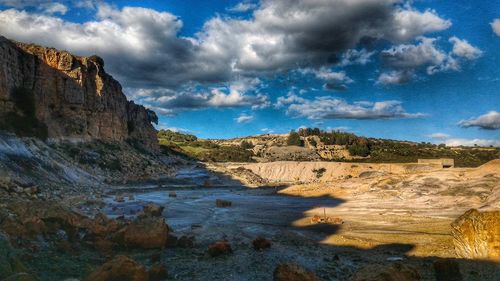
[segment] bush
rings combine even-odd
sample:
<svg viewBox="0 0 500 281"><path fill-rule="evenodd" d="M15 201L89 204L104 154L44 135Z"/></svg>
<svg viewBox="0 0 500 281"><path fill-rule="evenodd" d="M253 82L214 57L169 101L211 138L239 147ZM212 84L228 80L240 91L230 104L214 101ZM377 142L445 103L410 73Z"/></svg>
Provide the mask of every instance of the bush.
<svg viewBox="0 0 500 281"><path fill-rule="evenodd" d="M251 149L255 146L250 142L245 140L243 140L240 145L241 148L246 149Z"/></svg>
<svg viewBox="0 0 500 281"><path fill-rule="evenodd" d="M157 135L159 139L180 143L187 143L197 141L197 137L193 135L189 134L179 133L181 132L176 132L166 129L168 130L160 130Z"/></svg>
<svg viewBox="0 0 500 281"><path fill-rule="evenodd" d="M304 144L299 134L293 130L289 133L289 135L287 141L287 145L292 146L303 146Z"/></svg>
<svg viewBox="0 0 500 281"><path fill-rule="evenodd" d="M321 178L326 171L327 170L323 167L318 169L313 169L312 172L316 174L317 175L315 175L317 179Z"/></svg>

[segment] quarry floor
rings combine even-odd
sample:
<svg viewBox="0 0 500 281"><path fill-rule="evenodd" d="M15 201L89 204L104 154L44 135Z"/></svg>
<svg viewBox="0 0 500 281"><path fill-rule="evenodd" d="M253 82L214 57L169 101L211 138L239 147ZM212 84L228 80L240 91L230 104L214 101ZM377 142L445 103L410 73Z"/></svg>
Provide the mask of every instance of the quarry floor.
<svg viewBox="0 0 500 281"><path fill-rule="evenodd" d="M476 169L435 170L406 173L371 173L366 176L332 177L326 183L319 180L307 183L275 182L259 187L250 185L229 170L208 171L198 166L179 171L176 180L162 184L118 186L109 189L102 198L103 204L96 211L103 212L110 217L124 216L133 217L148 203L155 203L165 207L163 215L176 237L185 235L194 237L194 246L189 248L169 248L161 250L125 250L113 254L125 254L148 266L152 255L160 254L169 272L169 280L271 280L274 269L279 263L294 262L312 271L322 280L348 280L364 266L377 264L383 266L401 262L417 269L423 280L435 280L433 264L438 260L452 259L459 263L463 280L486 280L497 281L500 274L500 264L476 260L465 260L455 256L450 225L459 216L472 207L481 210L500 209L500 162L489 166ZM55 270L59 270L56 276L67 277L85 276L108 258L94 251L85 250L76 256L42 250L29 264L42 280L54 280ZM215 257L207 255L207 248L217 240L228 240L233 250L232 254ZM252 241L259 236L272 241L271 249L259 251L253 250ZM221 208L216 206L216 199L231 201L231 207ZM315 222L326 218L327 223ZM265 173L258 176L268 180ZM296 177L292 173L286 177Z"/></svg>
<svg viewBox="0 0 500 281"><path fill-rule="evenodd" d="M284 184L271 187L250 188L243 186L221 187L168 187L121 190L120 193L132 192L134 199L116 203L114 193L105 198L106 206L105 213L110 217L137 213L149 201L165 207L164 215L175 236L187 235L195 237L195 247L191 249L166 250L163 254L174 280L269 280L276 265L283 262L295 262L315 272L324 280L346 280L363 265L402 262L418 267L423 280L434 280L432 265L435 260L443 258L456 258L451 235L451 223L469 208L488 209L498 209L499 174L490 172L470 176L462 170L428 172L406 175L378 175L374 177L343 179L326 183L316 182L305 184ZM500 274L500 265L473 261L459 260L465 280L495 280ZM232 255L215 258L206 256L206 248L216 240L228 240L235 251ZM272 241L272 249L258 252L252 249L252 240L260 236ZM232 201L232 207L218 208L214 202L218 199ZM312 222L314 217L335 221L326 223ZM175 191L176 197L168 196ZM187 173L196 177L196 173Z"/></svg>

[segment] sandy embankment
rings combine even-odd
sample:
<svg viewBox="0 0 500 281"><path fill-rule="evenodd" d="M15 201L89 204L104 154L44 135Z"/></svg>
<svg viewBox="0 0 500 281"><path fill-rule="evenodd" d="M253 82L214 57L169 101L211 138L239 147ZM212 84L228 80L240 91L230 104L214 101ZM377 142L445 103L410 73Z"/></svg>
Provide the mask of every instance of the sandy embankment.
<svg viewBox="0 0 500 281"><path fill-rule="evenodd" d="M475 208L482 210L500 210L500 160L495 160L477 168L458 168L442 169L432 165L402 164L340 163L330 162L280 162L248 164L243 166L271 183L279 183L289 185L279 193L297 196L310 197L327 196L341 199L345 202L335 207L325 207L319 206L304 213L304 217L294 223L299 226L309 225L312 215L322 215L326 211L327 216L340 217L345 221L338 232L327 237L323 242L328 244L345 245L366 248L393 243L412 244L416 246L410 253L415 255L453 257L454 253L450 231L450 223L468 209ZM317 170L322 168L326 169L321 177L317 177Z"/></svg>

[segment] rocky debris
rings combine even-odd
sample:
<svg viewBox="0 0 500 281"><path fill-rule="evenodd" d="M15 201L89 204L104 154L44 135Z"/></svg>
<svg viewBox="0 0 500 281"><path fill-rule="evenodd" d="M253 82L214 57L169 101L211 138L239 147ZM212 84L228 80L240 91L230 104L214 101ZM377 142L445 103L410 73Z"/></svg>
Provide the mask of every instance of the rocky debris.
<svg viewBox="0 0 500 281"><path fill-rule="evenodd" d="M232 206L232 202L227 200L217 199L216 200L216 207L221 208L225 208L230 207Z"/></svg>
<svg viewBox="0 0 500 281"><path fill-rule="evenodd" d="M194 236L190 236L182 235L177 241L177 247L182 248L192 248L194 247L194 243L195 239Z"/></svg>
<svg viewBox="0 0 500 281"><path fill-rule="evenodd" d="M268 183L268 181L264 179L250 170L240 166L240 167L235 168L230 170L231 173L236 176L243 179L247 184L254 185L264 185Z"/></svg>
<svg viewBox="0 0 500 281"><path fill-rule="evenodd" d="M149 275L144 266L138 263L126 256L119 255L107 262L91 274L85 281L114 281L118 280L123 281L149 281Z"/></svg>
<svg viewBox="0 0 500 281"><path fill-rule="evenodd" d="M158 281L166 279L168 276L168 272L166 268L163 264L157 263L156 263L152 265L149 271L149 281Z"/></svg>
<svg viewBox="0 0 500 281"><path fill-rule="evenodd" d="M0 119L15 114L19 115L22 110L16 103L20 96L19 89L23 90L33 97L36 111L34 118L47 129L48 138L55 140L89 141L96 139L122 141L130 139L145 147L154 150L158 149L155 129L151 123L157 121L156 115L151 111L126 99L120 84L104 71L104 61L96 56L88 57L81 57L73 55L67 52L35 45L19 43L0 37Z"/></svg>
<svg viewBox="0 0 500 281"><path fill-rule="evenodd" d="M177 196L177 195L175 191L170 191L172 192L169 192L168 196L174 198L178 197Z"/></svg>
<svg viewBox="0 0 500 281"><path fill-rule="evenodd" d="M311 219L311 224L326 223L334 224L339 225L344 223L344 222L341 218L335 217L324 216L314 215Z"/></svg>
<svg viewBox="0 0 500 281"><path fill-rule="evenodd" d="M36 281L35 277L28 273L26 268L21 262L17 256L14 250L11 246L6 236L0 233L0 280L7 280L32 281Z"/></svg>
<svg viewBox="0 0 500 281"><path fill-rule="evenodd" d="M93 218L86 217L64 207L56 202L38 201L20 201L7 204L5 208L0 210L0 228L12 237L19 237L32 240L36 235L51 235L59 241L81 241L91 245L100 251L109 253L116 247L124 246L128 248L159 249L166 246L170 229L163 218L150 216L137 217L134 221L126 221L122 219L109 219L103 214L99 213Z"/></svg>
<svg viewBox="0 0 500 281"><path fill-rule="evenodd" d="M123 240L123 244L127 247L136 247L144 249L156 249L165 247L170 229L163 218L149 217L141 217L133 221L120 231Z"/></svg>
<svg viewBox="0 0 500 281"><path fill-rule="evenodd" d="M209 246L208 250L208 254L213 257L232 253L232 249L228 241L218 241L213 244Z"/></svg>
<svg viewBox="0 0 500 281"><path fill-rule="evenodd" d="M480 212L474 209L472 209L466 212L452 223L452 235L456 253L459 257L471 259L491 259L496 261L500 261L500 211Z"/></svg>
<svg viewBox="0 0 500 281"><path fill-rule="evenodd" d="M319 281L320 279L313 273L303 268L296 264L290 263L284 263L286 264L281 264L276 267L273 273L273 280L276 281Z"/></svg>
<svg viewBox="0 0 500 281"><path fill-rule="evenodd" d="M144 215L154 217L161 217L164 209L164 207L153 203L150 203L143 207L143 211Z"/></svg>
<svg viewBox="0 0 500 281"><path fill-rule="evenodd" d="M458 262L454 260L439 260L434 262L433 266L434 268L436 281L462 281L463 279L462 274L461 274Z"/></svg>
<svg viewBox="0 0 500 281"><path fill-rule="evenodd" d="M254 249L257 250L262 250L271 248L271 241L270 241L263 237L257 237L252 243Z"/></svg>
<svg viewBox="0 0 500 281"><path fill-rule="evenodd" d="M117 202L121 203L125 202L125 196L121 194L118 194L116 195L114 200Z"/></svg>
<svg viewBox="0 0 500 281"><path fill-rule="evenodd" d="M351 281L416 281L421 280L420 275L416 269L410 266L399 263L395 263L390 265L384 265L374 264L365 266L354 275Z"/></svg>

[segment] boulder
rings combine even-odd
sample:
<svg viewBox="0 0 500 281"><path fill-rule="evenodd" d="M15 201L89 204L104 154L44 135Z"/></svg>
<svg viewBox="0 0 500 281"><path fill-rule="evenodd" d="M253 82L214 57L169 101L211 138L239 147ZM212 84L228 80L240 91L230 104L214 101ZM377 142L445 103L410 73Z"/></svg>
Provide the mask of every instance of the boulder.
<svg viewBox="0 0 500 281"><path fill-rule="evenodd" d="M209 246L208 250L208 254L213 257L232 253L232 249L228 241L218 241L213 244Z"/></svg>
<svg viewBox="0 0 500 281"><path fill-rule="evenodd" d="M125 281L149 281L149 275L144 266L125 256L117 256L104 264L90 275L85 281L118 281L116 280Z"/></svg>
<svg viewBox="0 0 500 281"><path fill-rule="evenodd" d="M0 280L25 281L35 281L36 279L31 274L27 273L27 270L17 256L14 250L10 244L8 240L7 236L0 233Z"/></svg>
<svg viewBox="0 0 500 281"><path fill-rule="evenodd" d="M276 267L273 274L273 280L276 281L319 281L319 278L313 273L301 267L296 264L290 263L284 263L286 264L281 264Z"/></svg>
<svg viewBox="0 0 500 281"><path fill-rule="evenodd" d="M458 257L472 259L489 259L497 261L500 261L500 211L480 212L474 209L471 209L455 220L452 224L452 235L456 253Z"/></svg>
<svg viewBox="0 0 500 281"><path fill-rule="evenodd" d="M164 207L153 203L150 203L143 207L143 211L146 216L159 217L161 217L164 209Z"/></svg>
<svg viewBox="0 0 500 281"><path fill-rule="evenodd" d="M220 208L224 208L233 206L232 205L232 202L230 201L220 199L216 199L216 206Z"/></svg>
<svg viewBox="0 0 500 281"><path fill-rule="evenodd" d="M416 281L420 280L420 276L417 270L410 266L399 263L395 263L390 265L381 265L377 264L369 265L364 267L354 275L351 281Z"/></svg>
<svg viewBox="0 0 500 281"><path fill-rule="evenodd" d="M144 249L148 249L163 248L166 244L169 232L169 228L164 219L163 218L149 217L142 217L144 218L139 218L132 222L123 229L121 230L123 242L126 247L136 247Z"/></svg>
<svg viewBox="0 0 500 281"><path fill-rule="evenodd" d="M260 250L269 249L271 246L271 242L263 237L258 237L252 242L254 250Z"/></svg>
<svg viewBox="0 0 500 281"><path fill-rule="evenodd" d="M149 281L158 281L166 279L168 276L168 272L166 268L163 264L157 263L153 265L152 266L149 271Z"/></svg>

